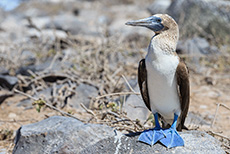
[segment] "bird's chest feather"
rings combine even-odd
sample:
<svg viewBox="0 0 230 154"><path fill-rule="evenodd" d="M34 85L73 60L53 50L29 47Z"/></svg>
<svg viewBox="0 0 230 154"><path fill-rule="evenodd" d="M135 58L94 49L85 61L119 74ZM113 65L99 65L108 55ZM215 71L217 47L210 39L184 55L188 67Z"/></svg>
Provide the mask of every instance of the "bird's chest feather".
<svg viewBox="0 0 230 154"><path fill-rule="evenodd" d="M155 78L156 80L164 82L164 84L166 84L169 86L173 84L173 80L174 80L177 67L179 63L179 60L177 56L173 55L169 55L165 54L166 55L160 55L154 59L150 57L147 54L146 61L146 65L148 73L148 76L151 78Z"/></svg>
<svg viewBox="0 0 230 154"><path fill-rule="evenodd" d="M152 55L148 53L146 57L146 62L148 89L149 94L150 98L150 102L152 111L155 110L155 112L159 112L167 118L168 117L169 119L173 118L173 113L180 109L180 105L179 100L177 89L176 76L175 77L177 67L179 63L179 60L177 56L170 54L164 54Z"/></svg>

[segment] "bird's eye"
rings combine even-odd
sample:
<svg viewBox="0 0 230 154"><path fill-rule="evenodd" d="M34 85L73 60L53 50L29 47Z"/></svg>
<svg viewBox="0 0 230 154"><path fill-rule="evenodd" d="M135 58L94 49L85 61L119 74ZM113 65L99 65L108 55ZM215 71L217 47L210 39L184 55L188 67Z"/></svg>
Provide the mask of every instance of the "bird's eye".
<svg viewBox="0 0 230 154"><path fill-rule="evenodd" d="M158 22L161 22L161 19L159 18L155 20Z"/></svg>

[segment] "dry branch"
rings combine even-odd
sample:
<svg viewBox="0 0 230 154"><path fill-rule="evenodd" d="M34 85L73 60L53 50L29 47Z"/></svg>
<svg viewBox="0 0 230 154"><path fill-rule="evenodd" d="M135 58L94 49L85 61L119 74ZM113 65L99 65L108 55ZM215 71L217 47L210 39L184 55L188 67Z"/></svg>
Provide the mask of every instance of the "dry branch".
<svg viewBox="0 0 230 154"><path fill-rule="evenodd" d="M88 113L92 115L94 115L92 116L96 118L96 116L94 112L86 107L85 105L81 103L80 106Z"/></svg>
<svg viewBox="0 0 230 154"><path fill-rule="evenodd" d="M222 138L227 139L229 142L230 140L230 138L221 134L211 131L209 131L207 132L213 135L218 136Z"/></svg>
<svg viewBox="0 0 230 154"><path fill-rule="evenodd" d="M122 77L125 81L128 86L133 93L136 93L129 83L125 76L123 74Z"/></svg>
<svg viewBox="0 0 230 154"><path fill-rule="evenodd" d="M211 129L213 127L215 122L218 111L220 106L222 106L227 109L230 110L230 108L226 105L222 103L217 103L217 105L214 118L211 125Z"/></svg>
<svg viewBox="0 0 230 154"><path fill-rule="evenodd" d="M136 95L140 95L140 93L136 92L121 92L117 93L112 93L99 96L98 96L94 99L99 99L109 96L123 95L130 95L131 94Z"/></svg>

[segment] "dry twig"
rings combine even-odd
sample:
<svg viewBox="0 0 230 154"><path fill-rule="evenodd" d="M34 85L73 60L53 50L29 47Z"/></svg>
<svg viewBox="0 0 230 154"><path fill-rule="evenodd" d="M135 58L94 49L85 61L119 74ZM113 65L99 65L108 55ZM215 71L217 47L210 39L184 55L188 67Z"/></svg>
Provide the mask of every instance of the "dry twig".
<svg viewBox="0 0 230 154"><path fill-rule="evenodd" d="M217 103L217 105L214 118L211 125L211 129L213 127L215 122L218 111L220 106L222 106L227 109L230 110L230 108L226 105L222 103Z"/></svg>
<svg viewBox="0 0 230 154"><path fill-rule="evenodd" d="M222 138L227 139L229 142L230 140L230 138L221 134L211 131L209 131L207 132L213 135L218 136Z"/></svg>
<svg viewBox="0 0 230 154"><path fill-rule="evenodd" d="M136 93L129 83L125 76L123 74L122 77L125 81L128 86L133 93Z"/></svg>
<svg viewBox="0 0 230 154"><path fill-rule="evenodd" d="M93 117L97 118L94 112L86 107L84 104L80 103L80 106L88 113L92 115L93 115Z"/></svg>
<svg viewBox="0 0 230 154"><path fill-rule="evenodd" d="M21 120L17 120L13 119L15 120L0 120L0 122L9 123L15 123L22 122L26 122L31 121L29 122L34 121L36 122L38 120L32 119Z"/></svg>
<svg viewBox="0 0 230 154"><path fill-rule="evenodd" d="M94 99L99 99L109 96L123 95L128 95L132 94L136 95L140 95L140 93L136 92L121 92L117 93L112 93L99 96L98 96Z"/></svg>

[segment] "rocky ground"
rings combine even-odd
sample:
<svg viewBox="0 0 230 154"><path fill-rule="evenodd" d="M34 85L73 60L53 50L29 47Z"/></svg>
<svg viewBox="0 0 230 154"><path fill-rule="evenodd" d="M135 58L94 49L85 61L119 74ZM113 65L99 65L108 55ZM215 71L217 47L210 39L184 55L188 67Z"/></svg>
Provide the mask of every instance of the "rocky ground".
<svg viewBox="0 0 230 154"><path fill-rule="evenodd" d="M203 136L204 144L210 144L209 149L214 149L220 152L223 148L226 153L230 152L230 66L229 26L230 18L229 13L230 1L177 0L172 3L168 0L160 1L116 0L118 1L94 0L85 1L77 0L68 0L64 1L54 0L37 1L33 0L25 0L15 9L8 11L0 9L0 114L0 153L11 153L14 148L14 153L20 153L19 147L30 141L31 145L36 138L27 134L29 129L23 128L35 128L35 125L23 126L57 115L69 116L78 120L75 125L84 131L84 127L77 126L80 122L93 123L88 129L96 129L100 123L105 130L105 135L97 136L88 147L83 144L80 153L90 153L93 149L97 149L99 153L106 148L96 147L105 143L111 144L111 151L119 153L116 148L119 144L112 145L114 138L113 128L122 133L134 133L153 127L152 116L145 107L139 94L137 83L137 72L138 62L145 56L149 41L153 33L147 29L124 26L126 21L146 17L156 13L168 13L176 19L180 28L180 40L177 47L177 51L187 64L190 70L191 98L189 113L186 124L191 131L182 132L182 136L195 139ZM143 145L135 143L135 138L124 138L119 142L128 141L130 149L121 148L120 153L138 153L137 147L143 150ZM195 148L195 141L194 146L185 147L186 151L168 151L169 153L182 152L186 153ZM53 136L49 136L45 141L51 143L55 142ZM52 124L45 124L44 129L53 128ZM23 133L28 135L28 140L23 140ZM163 149L157 146L155 150L161 153ZM221 141L221 148L218 144L211 147L217 141ZM82 138L81 134L76 134L75 138ZM46 148L54 152L57 148ZM64 149L74 149L74 147L64 147ZM151 153L151 149L147 148L146 152ZM15 132L23 125L20 132ZM62 147L61 140L57 147ZM199 142L201 149L205 147ZM211 139L209 134L215 137ZM66 129L63 125L62 131ZM63 117L59 117L61 121Z"/></svg>

